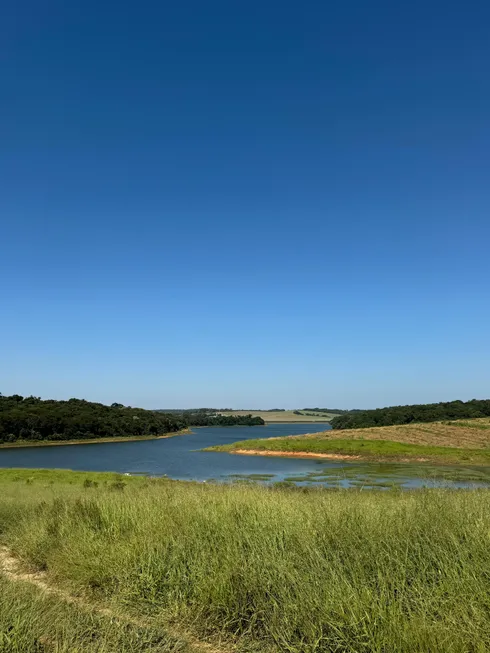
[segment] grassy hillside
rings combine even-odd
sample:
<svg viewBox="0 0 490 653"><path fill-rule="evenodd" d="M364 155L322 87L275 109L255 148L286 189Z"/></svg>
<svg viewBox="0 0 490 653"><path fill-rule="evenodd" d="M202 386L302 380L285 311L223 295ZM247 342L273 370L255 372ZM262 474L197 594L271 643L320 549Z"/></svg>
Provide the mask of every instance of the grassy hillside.
<svg viewBox="0 0 490 653"><path fill-rule="evenodd" d="M285 423L300 422L327 422L337 414L331 413L322 413L318 412L313 414L312 411L297 411L302 414L295 414L295 411L291 410L281 411L258 411L236 410L234 411L224 411L219 414L230 416L243 416L251 414L252 416L261 417L266 423L271 422L276 423L281 422ZM304 414L307 412L312 414Z"/></svg>
<svg viewBox="0 0 490 653"><path fill-rule="evenodd" d="M333 456L352 456L382 460L431 460L450 463L469 462L480 464L490 464L490 418L483 419L371 428L343 431L332 430L318 433L280 438L241 441L228 445L212 447L208 450L236 453L246 452L250 453L277 454L281 453L300 456L303 454Z"/></svg>
<svg viewBox="0 0 490 653"><path fill-rule="evenodd" d="M396 651L400 653L458 653L490 650L489 583L490 492L486 491L342 492L288 490L247 485L224 486L52 471L0 470L0 527L4 572L0 576L0 652L76 651L121 651L282 653L366 653Z"/></svg>

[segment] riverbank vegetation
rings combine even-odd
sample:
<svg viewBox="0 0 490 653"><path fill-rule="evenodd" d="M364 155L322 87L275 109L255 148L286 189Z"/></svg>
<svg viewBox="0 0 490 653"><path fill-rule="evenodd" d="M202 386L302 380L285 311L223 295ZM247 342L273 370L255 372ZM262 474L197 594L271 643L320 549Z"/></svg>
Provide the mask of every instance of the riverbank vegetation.
<svg viewBox="0 0 490 653"><path fill-rule="evenodd" d="M395 406L370 410L353 410L334 417L330 422L333 429L349 429L417 423L432 422L447 420L490 417L490 400L473 400L465 402L457 401L415 405Z"/></svg>
<svg viewBox="0 0 490 653"><path fill-rule="evenodd" d="M490 650L489 546L490 504L488 491L427 490L412 492L327 491L261 487L253 484L220 485L177 482L111 475L29 470L0 471L0 536L4 559L12 555L25 575L11 570L0 579L0 651L196 651L265 653L367 653L393 651L401 653L458 653ZM33 578L50 588L51 593L30 582Z"/></svg>
<svg viewBox="0 0 490 653"><path fill-rule="evenodd" d="M180 413L165 413L129 407L115 403L110 406L78 399L71 399L67 401L45 400L35 397L23 397L19 395L7 396L0 396L0 443L33 442L48 441L52 442L72 440L81 441L106 438L143 437L162 435L181 431L191 426L212 426L261 425L265 423L261 418L249 415L233 416L212 415L205 411L184 411Z"/></svg>
<svg viewBox="0 0 490 653"><path fill-rule="evenodd" d="M232 453L283 454L297 455L340 456L382 460L424 460L445 463L471 463L485 465L490 465L490 418L454 421L426 424L416 424L388 427L382 427L343 431L328 430L324 432L279 438L256 439L241 441L226 445L211 447L207 450Z"/></svg>

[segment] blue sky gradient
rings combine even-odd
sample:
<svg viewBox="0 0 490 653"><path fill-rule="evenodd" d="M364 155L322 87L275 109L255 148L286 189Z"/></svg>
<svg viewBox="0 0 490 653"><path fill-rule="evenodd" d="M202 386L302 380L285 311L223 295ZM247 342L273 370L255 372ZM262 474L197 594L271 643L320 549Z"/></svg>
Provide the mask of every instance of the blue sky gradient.
<svg viewBox="0 0 490 653"><path fill-rule="evenodd" d="M196 2L86 2L79 6L55 0L21 0L8 6L1 24L0 271L2 275L0 392L58 398L78 397L148 407L232 406L237 408L322 406L365 407L490 396L489 302L490 172L490 4L482 2L360 2Z"/></svg>

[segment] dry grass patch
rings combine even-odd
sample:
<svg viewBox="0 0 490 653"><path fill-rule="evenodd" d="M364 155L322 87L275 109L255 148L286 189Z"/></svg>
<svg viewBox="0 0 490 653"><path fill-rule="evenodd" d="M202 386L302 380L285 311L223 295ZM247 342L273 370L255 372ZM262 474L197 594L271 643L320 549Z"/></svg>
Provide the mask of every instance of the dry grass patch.
<svg viewBox="0 0 490 653"><path fill-rule="evenodd" d="M449 422L420 423L405 425L387 426L370 428L337 430L309 434L305 436L290 436L295 437L338 439L346 440L351 439L378 440L386 440L410 444L477 449L485 449L490 447L490 418L477 419Z"/></svg>

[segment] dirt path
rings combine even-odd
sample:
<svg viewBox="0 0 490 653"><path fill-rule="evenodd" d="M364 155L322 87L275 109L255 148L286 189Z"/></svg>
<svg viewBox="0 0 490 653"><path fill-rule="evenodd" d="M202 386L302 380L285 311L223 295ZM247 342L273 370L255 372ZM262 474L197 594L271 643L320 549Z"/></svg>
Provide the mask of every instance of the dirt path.
<svg viewBox="0 0 490 653"><path fill-rule="evenodd" d="M9 580L13 582L25 582L35 586L44 593L55 596L70 604L75 605L85 611L93 611L103 616L130 624L140 628L148 628L153 626L150 622L137 619L128 615L122 615L104 607L88 603L80 597L74 596L67 591L50 583L47 574L43 572L29 572L22 569L20 561L6 547L0 546L0 572ZM177 639L184 640L194 653L230 653L231 649L223 649L198 639L188 633L179 632L169 627L165 627L169 635Z"/></svg>

